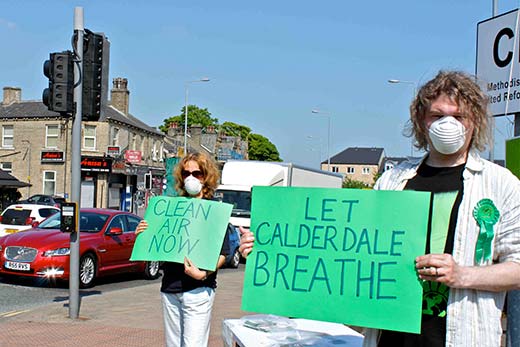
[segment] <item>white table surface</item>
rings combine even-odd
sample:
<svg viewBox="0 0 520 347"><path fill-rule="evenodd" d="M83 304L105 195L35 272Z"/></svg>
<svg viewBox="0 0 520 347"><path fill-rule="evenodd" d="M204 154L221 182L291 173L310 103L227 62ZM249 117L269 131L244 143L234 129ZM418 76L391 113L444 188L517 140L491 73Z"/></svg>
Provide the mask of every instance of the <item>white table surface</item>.
<svg viewBox="0 0 520 347"><path fill-rule="evenodd" d="M239 346L244 347L305 346L321 347L323 346L346 347L362 347L363 335L348 327L342 324L302 319L290 319L295 324L295 328L284 329L279 331L266 332L250 328L243 325L244 319L228 319L223 321L223 329L222 334L225 347L233 347L235 342Z"/></svg>

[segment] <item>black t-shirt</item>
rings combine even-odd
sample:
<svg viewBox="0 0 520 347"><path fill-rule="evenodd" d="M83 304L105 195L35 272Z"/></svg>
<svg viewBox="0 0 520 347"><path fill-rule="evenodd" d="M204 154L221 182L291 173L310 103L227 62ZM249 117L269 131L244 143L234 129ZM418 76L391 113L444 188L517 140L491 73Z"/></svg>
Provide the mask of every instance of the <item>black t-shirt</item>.
<svg viewBox="0 0 520 347"><path fill-rule="evenodd" d="M441 168L429 166L423 162L418 169L416 176L407 182L405 189L410 190L431 192L428 229L425 254L434 253L452 253L457 216L463 193L463 179L462 174L464 170L465 164L454 167ZM383 331L377 347L445 347L446 325L446 313L449 289L446 285L437 282L423 281L423 311L421 329L421 334L415 334L391 331Z"/></svg>
<svg viewBox="0 0 520 347"><path fill-rule="evenodd" d="M184 272L184 263L165 262L162 267L163 269L163 275L161 288L161 292L168 293L180 293L189 291L201 287L205 287L216 288L217 284L216 281L217 271L213 272L203 281L197 280L191 277ZM221 247L220 255L227 256L229 248L229 228L233 226L228 225L228 230L226 230L222 246Z"/></svg>

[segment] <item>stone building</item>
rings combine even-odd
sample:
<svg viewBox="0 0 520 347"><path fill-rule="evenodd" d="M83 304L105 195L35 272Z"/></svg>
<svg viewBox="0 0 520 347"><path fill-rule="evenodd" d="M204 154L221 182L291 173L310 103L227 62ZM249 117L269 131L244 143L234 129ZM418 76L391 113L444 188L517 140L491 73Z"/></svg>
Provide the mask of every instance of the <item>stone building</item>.
<svg viewBox="0 0 520 347"><path fill-rule="evenodd" d="M135 212L136 208L135 198L144 195L144 174L152 174L155 191L160 191L162 177L164 176L164 134L155 128L149 126L129 113L129 91L127 87L128 81L124 78L115 78L111 92L111 104L104 107L104 115L96 122L82 121L81 148L81 207L99 207L121 209ZM41 101L22 101L20 88L12 87L4 87L3 101L0 105L1 142L0 147L0 168L10 173L17 178L33 185L19 190L24 198L36 194L45 194L69 197L71 189L71 136L72 120L48 109Z"/></svg>
<svg viewBox="0 0 520 347"><path fill-rule="evenodd" d="M188 128L187 143L189 153L198 152L203 152L209 155L221 163L231 159L248 159L248 150L247 141L242 139L238 136L227 136L219 132L212 126L203 129L200 125L194 125ZM169 156L174 157L178 157L182 156L184 144L184 128L178 126L175 122L171 124L165 139L165 148Z"/></svg>
<svg viewBox="0 0 520 347"><path fill-rule="evenodd" d="M383 160L385 156L383 148L376 148L350 147L335 155L330 158L330 171L343 174L345 178L362 182L369 186L374 184L374 179L380 170ZM327 170L328 162L326 161L321 163L321 170Z"/></svg>

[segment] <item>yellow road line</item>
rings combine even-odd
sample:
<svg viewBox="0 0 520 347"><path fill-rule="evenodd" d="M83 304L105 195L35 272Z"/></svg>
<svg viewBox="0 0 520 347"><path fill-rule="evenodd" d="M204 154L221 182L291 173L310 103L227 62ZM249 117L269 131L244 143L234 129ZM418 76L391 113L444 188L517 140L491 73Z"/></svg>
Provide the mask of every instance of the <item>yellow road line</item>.
<svg viewBox="0 0 520 347"><path fill-rule="evenodd" d="M18 315L29 311L30 310L22 310L20 311L12 311L1 313L0 312L0 317L6 318Z"/></svg>

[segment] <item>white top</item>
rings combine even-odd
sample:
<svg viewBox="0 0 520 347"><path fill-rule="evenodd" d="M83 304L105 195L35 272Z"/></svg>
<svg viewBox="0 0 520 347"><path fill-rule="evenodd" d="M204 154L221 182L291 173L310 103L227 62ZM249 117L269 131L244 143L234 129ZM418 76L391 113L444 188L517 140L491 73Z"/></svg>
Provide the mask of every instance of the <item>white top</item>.
<svg viewBox="0 0 520 347"><path fill-rule="evenodd" d="M460 266L475 266L474 257L479 228L473 216L473 209L480 200L486 198L491 199L500 213L500 219L494 226L494 234L492 254L493 263L511 261L520 263L520 182L510 171L483 159L476 152L470 151L463 175L463 195L459 210L454 238L453 258ZM450 289L447 311L447 325L446 346L457 347L475 346L488 347L499 347L502 333L501 316L506 293L466 289ZM406 162L384 173L373 189L388 190L402 190L410 178L414 177L419 166L425 158L412 162ZM380 331L370 328L365 334L364 347L376 346ZM491 261L483 266L492 264Z"/></svg>

